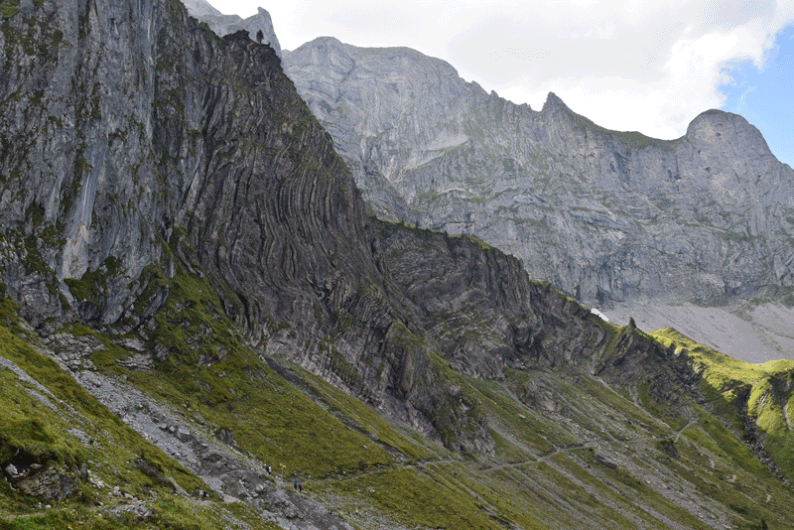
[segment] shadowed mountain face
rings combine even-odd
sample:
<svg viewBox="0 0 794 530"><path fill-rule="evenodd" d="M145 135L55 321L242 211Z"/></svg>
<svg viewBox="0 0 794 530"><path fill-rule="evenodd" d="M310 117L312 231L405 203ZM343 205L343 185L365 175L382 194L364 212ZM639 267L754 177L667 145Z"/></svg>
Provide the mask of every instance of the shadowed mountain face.
<svg viewBox="0 0 794 530"><path fill-rule="evenodd" d="M379 215L457 233L471 233L521 259L531 276L546 279L587 304L648 300L720 303L757 293L766 287L794 285L794 171L774 158L759 132L738 115L708 110L692 121L685 136L673 141L659 141L636 133L607 131L573 112L552 93L539 113L524 105L516 105L459 78L450 65L406 48L362 49L322 37L285 54L284 68L309 106L333 137L335 146L350 168L366 200Z"/></svg>
<svg viewBox="0 0 794 530"><path fill-rule="evenodd" d="M272 47L257 44L244 31L221 38L187 15L177 0L69 0L4 7L0 45L6 55L0 77L0 202L0 473L0 522L12 528L58 528L83 524L104 528L379 528L697 528L783 524L791 518L792 443L787 421L793 391L791 362L753 368L734 362L669 330L654 337L608 324L548 284L530 281L520 261L471 236L455 236L368 217L360 194L329 136L294 89ZM305 482L305 492L290 487Z"/></svg>

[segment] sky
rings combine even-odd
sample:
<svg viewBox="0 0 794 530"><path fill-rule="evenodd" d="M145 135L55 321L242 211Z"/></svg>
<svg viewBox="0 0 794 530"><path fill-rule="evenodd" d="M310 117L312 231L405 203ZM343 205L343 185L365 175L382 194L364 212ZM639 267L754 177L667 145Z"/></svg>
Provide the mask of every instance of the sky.
<svg viewBox="0 0 794 530"><path fill-rule="evenodd" d="M406 46L449 62L465 80L475 82L516 103L527 103L539 111L550 90L562 98L571 109L612 130L637 130L651 137L671 139L684 135L690 121L704 110L718 108L742 115L762 132L774 154L782 161L794 166L794 0L760 0L738 1L706 0L669 0L665 2L642 0L441 0L432 1L306 0L292 2L261 0L209 0L221 12L248 17L260 6L270 12L282 48L292 50L318 36L332 36L349 44L371 47Z"/></svg>

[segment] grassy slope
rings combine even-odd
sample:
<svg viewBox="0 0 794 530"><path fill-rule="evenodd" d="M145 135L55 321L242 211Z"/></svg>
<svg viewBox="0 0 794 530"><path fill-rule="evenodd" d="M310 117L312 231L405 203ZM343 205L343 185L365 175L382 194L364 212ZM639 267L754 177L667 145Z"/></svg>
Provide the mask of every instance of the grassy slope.
<svg viewBox="0 0 794 530"><path fill-rule="evenodd" d="M741 436L748 434L744 419L745 415L752 420L763 438L763 445L783 475L790 481L794 481L794 438L791 433L789 422L790 415L794 410L794 361L787 360L773 361L758 365L739 361L696 343L672 329L663 329L653 333L654 338L666 345L675 344L678 354L686 353L695 371L701 375L700 383L702 392L721 419L731 425L736 433Z"/></svg>
<svg viewBox="0 0 794 530"><path fill-rule="evenodd" d="M117 360L130 355L104 335L95 334L107 348L91 357L102 373L122 377L157 400L200 414L210 427L231 430L240 449L305 482L306 494L334 509L358 528L373 528L379 524L447 528L502 528L505 523L525 528L667 528L674 522L689 528L708 528L720 523L744 528L785 526L794 516L790 491L714 416L690 399L676 409L654 397L653 381L611 388L575 366L533 371L507 370L505 381L482 381L460 377L465 392L482 406L498 448L494 456L460 456L401 425L391 423L353 397L300 368L277 359L267 361L238 338L232 326L219 316L219 301L206 284L181 272L170 283L171 300L157 318L160 325L150 344L166 342L173 354L153 372L137 372L118 366ZM107 484L119 485L157 503L159 527L172 517L174 528L212 528L229 508L212 502L197 510L194 501L142 473L130 462L143 453L190 493L200 487L197 479L132 432L81 389L70 378L15 337L22 329L12 325L0 329L2 353L87 418L85 431L99 442L87 448L67 432L67 423L34 402L7 370L1 371L3 408L17 406L23 416L8 416L0 421L39 422L49 441L37 447L33 435L13 442L67 463L86 462ZM760 385L749 394L760 419L776 406L760 390L777 385L787 366L741 367L710 352L699 361L722 391L736 390L736 381ZM8 527L48 528L84 520L110 528L124 524L83 499L60 502L48 513L2 523ZM3 484L1 516L39 514L38 501L22 497ZM533 405L532 384L559 406L551 412ZM85 486L85 498L113 504L108 492ZM256 521L252 513L238 505L235 517ZM209 367L195 362L199 355L215 356ZM0 432L24 432L4 424ZM78 326L79 333L96 333ZM196 342L199 331L206 339Z"/></svg>
<svg viewBox="0 0 794 530"><path fill-rule="evenodd" d="M78 480L77 489L68 499L58 501L26 496L6 480L0 481L0 529L74 528L127 528L134 524L142 528L169 528L212 529L222 527L225 521L245 521L253 528L274 528L257 518L250 508L240 505L221 505L216 499L199 503L196 495L199 489L209 489L201 480L136 433L83 389L53 361L43 356L28 345L24 330L15 324L13 318L0 327L0 357L25 373L21 377L7 365L0 368L0 460L5 469L7 462L22 459L55 469L70 477L82 465L89 471L91 479ZM136 515L123 512L123 507L134 503L111 494L115 486L146 502L155 513L143 521L136 521ZM142 472L140 461L145 461L160 474ZM4 298L2 311L7 317L10 303Z"/></svg>

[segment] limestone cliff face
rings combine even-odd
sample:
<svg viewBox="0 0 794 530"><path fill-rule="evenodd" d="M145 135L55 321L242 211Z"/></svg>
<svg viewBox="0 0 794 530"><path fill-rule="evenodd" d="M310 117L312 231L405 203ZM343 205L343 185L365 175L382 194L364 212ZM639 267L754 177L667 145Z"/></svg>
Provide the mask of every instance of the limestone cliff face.
<svg viewBox="0 0 794 530"><path fill-rule="evenodd" d="M270 14L260 7L256 15L244 19L237 15L224 15L207 2L196 0L183 0L189 14L202 22L206 23L212 31L220 36L224 36L241 31L247 31L251 40L257 40L258 31L262 31L262 43L270 45L280 58L282 53L279 41L275 33L273 24Z"/></svg>
<svg viewBox="0 0 794 530"><path fill-rule="evenodd" d="M205 0L184 0L183 2L187 9L190 15L198 19L205 15L214 16L222 16L222 13Z"/></svg>
<svg viewBox="0 0 794 530"><path fill-rule="evenodd" d="M0 42L7 58L0 77L2 157L0 281L41 334L75 319L108 333L133 333L145 340L153 364L180 353L158 334L158 314L174 320L186 309L169 302L190 277L200 279L218 292L221 308L205 308L216 319L227 319L248 342L268 355L279 355L301 365L457 450L490 453L495 448L479 406L461 390L450 366L479 377L501 378L503 365L550 365L590 358L606 336L598 320L550 288L531 284L517 261L479 243L368 221L361 196L329 137L287 79L272 48L253 42L244 31L221 39L190 17L176 0L72 1L23 6L5 22Z"/></svg>
<svg viewBox="0 0 794 530"><path fill-rule="evenodd" d="M378 226L378 237L373 244L379 267L397 284L435 346L458 372L481 378L502 378L505 365L521 369L566 364L587 365L592 357L605 345L608 335L599 318L574 301L561 295L547 283L529 282L519 261L478 240L380 222Z"/></svg>
<svg viewBox="0 0 794 530"><path fill-rule="evenodd" d="M101 324L117 320L123 312L129 279L137 277L145 266L162 256L158 240L164 233L163 219L173 214L162 199L169 185L158 173L156 158L166 152L164 124L170 112L193 112L200 103L192 100L180 111L175 108L154 72L174 63L162 53L161 38L167 3L144 2L127 5L114 4L100 10L95 2L47 3L38 8L23 2L17 15L5 20L0 40L5 60L0 78L1 106L2 153L0 161L3 178L0 218L3 229L3 250L0 259L4 283L35 324L58 314L65 308L79 306L63 282L106 267L127 274L107 274L108 287L101 311L90 316ZM184 160L176 162L182 175L192 172Z"/></svg>
<svg viewBox="0 0 794 530"><path fill-rule="evenodd" d="M330 254L347 256L342 265L360 262L361 249L351 249L348 242L363 240L363 215L357 192L326 138L281 71L277 56L239 34L222 41L192 22L178 3L153 1L130 7L114 1L100 11L92 1L51 5L11 18L2 43L8 57L2 89L11 96L3 101L3 218L8 262L3 271L11 294L25 304L44 292L52 305L78 305L82 317L100 326L140 316L125 313L136 294L130 283L148 266L162 259L164 246L177 231L192 239L196 254L225 280L233 281L236 272L228 270L228 262L261 257L285 259L285 268L264 270L252 281L278 283L273 277L322 277L328 273ZM107 295L89 300L74 299L70 282L88 274L95 274ZM52 41L29 50L24 42L25 35L52 34ZM298 238L291 238L264 225L264 216L276 218ZM323 250L307 257L296 248L307 242ZM259 319L261 302L246 308L251 323ZM31 279L54 280L61 290L44 289ZM318 226L338 235L320 238L316 234ZM42 307L31 307L31 317ZM256 237L256 243L239 238ZM288 221L281 210L292 213Z"/></svg>
<svg viewBox="0 0 794 530"><path fill-rule="evenodd" d="M452 66L409 49L361 49L324 37L285 54L285 70L318 118L332 134L336 148L348 164L364 196L379 215L453 233L471 233L520 258L532 276L547 279L587 304L653 299L719 302L769 286L792 286L794 261L794 171L774 158L759 132L738 115L708 110L692 121L686 135L674 141L657 140L638 134L609 131L574 113L552 93L540 111L514 104L459 78Z"/></svg>

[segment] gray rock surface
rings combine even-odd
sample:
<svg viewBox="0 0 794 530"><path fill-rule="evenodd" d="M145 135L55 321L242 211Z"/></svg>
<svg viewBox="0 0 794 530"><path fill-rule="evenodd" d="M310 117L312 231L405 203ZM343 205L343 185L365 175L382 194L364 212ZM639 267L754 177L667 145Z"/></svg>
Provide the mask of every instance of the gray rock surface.
<svg viewBox="0 0 794 530"><path fill-rule="evenodd" d="M204 16L222 16L223 14L206 0L182 0L190 15L199 19Z"/></svg>
<svg viewBox="0 0 794 530"><path fill-rule="evenodd" d="M753 363L761 363L774 360L794 358L794 330L791 325L794 320L794 308L769 300L764 302L745 301L723 306L702 307L687 303L668 304L664 303L645 303L619 304L607 311L612 323L625 326L630 318L634 318L638 327L647 331L670 327L689 337L697 337L699 342L734 358Z"/></svg>
<svg viewBox="0 0 794 530"><path fill-rule="evenodd" d="M532 277L547 279L582 302L598 306L616 301L663 300L720 303L757 292L765 286L794 286L794 170L776 161L759 132L738 115L708 110L693 120L685 136L673 141L654 140L635 132L607 131L573 112L552 93L540 111L514 104L461 79L449 64L406 48L368 49L346 45L332 38L320 38L284 54L284 68L311 109L333 136L335 147L349 165L364 197L379 216L455 233L471 233L521 259Z"/></svg>
<svg viewBox="0 0 794 530"><path fill-rule="evenodd" d="M176 0L65 0L58 3L21 2L20 13L4 22L0 43L6 54L0 87L8 96L0 102L0 201L0 278L4 318L14 317L10 296L33 325L19 328L45 337L48 355L76 368L79 382L131 426L230 496L266 509L273 522L285 528L351 528L338 515L262 476L262 465L243 453L252 440L232 426L210 425L222 408L209 388L189 376L170 399L184 392L206 404L207 419L194 415L188 402L163 405L131 385L141 373L115 379L109 361L124 357L112 342L130 349L129 368L176 374L173 368L205 370L228 354L238 358L226 368L271 384L258 370L265 361L290 383L301 366L365 402L388 419L444 443L443 460L427 460L410 449L416 470L437 465L477 463L511 459L510 452L497 454L497 435L517 427L540 443L579 401L579 416L598 410L590 426L570 433L598 432L608 444L598 452L625 471L644 456L657 467L656 452L624 452L629 433L643 431L640 442L656 436L644 419L639 430L609 406L592 408L583 383L636 385L653 380L653 399L675 406L703 396L688 357L651 340L632 325L618 331L547 283L530 282L519 261L478 240L373 220L332 142L284 75L273 49L253 43L244 31L221 39L189 16ZM565 429L525 453L524 461L497 465L525 467L510 484L529 488L527 471L571 439ZM30 493L61 497L59 469L26 467L14 460L20 481L42 473ZM502 399L491 393L510 372L507 368L526 370L525 375L541 382L516 387L533 409L515 408L506 385ZM468 478L442 482L454 495L471 495L477 509L492 517L490 493L465 492ZM100 371L85 370L83 359L98 347L86 325L103 332L99 341L112 355L95 355ZM693 487L672 498L699 507L712 501ZM627 485L625 475L605 484L610 504ZM153 464L140 457L133 465L152 478L163 477ZM557 486L528 491L532 496L568 498ZM594 499L587 494L576 514L589 521ZM761 454L760 436L746 417L755 452ZM145 518L150 508L134 501L130 512ZM652 478L676 484L676 469ZM535 417L531 423L513 422L519 410ZM353 411L349 427L363 433L357 422L365 416ZM227 391L246 406L243 387ZM138 501L133 494L115 489L121 500ZM546 505L571 513L555 499ZM361 493L378 493L364 481ZM91 480L80 468L71 476ZM57 336L70 328L77 337ZM179 387L181 374L168 380Z"/></svg>
<svg viewBox="0 0 794 530"><path fill-rule="evenodd" d="M571 311L585 311L548 288L531 284L516 261L475 242L432 236L403 227L373 228L354 182L330 140L282 71L273 49L253 43L243 31L221 39L190 17L176 0L110 0L98 7L73 0L32 6L4 23L10 26L0 36L7 60L0 88L10 96L0 102L0 141L20 148L1 152L0 223L0 282L41 336L52 336L59 323L76 319L112 334L141 336L147 350L120 362L142 371L175 357L181 362L202 362L197 350L212 331L203 321L180 348L157 331L169 321L191 329L190 310L176 298L199 282L218 296L203 302L206 322L224 321L268 357L281 356L302 366L455 450L492 453L495 447L482 414L453 383L440 353L465 372L481 377L500 377L503 362L568 363L594 351L570 351L562 346L581 343L579 336L603 336L596 322L570 320ZM53 335L47 344L75 369L85 368L84 357L97 346L88 339L56 341ZM488 328L476 315L454 316L475 301L497 326L481 340L455 348L451 338L465 338ZM431 339L437 326L452 330L443 340ZM101 387L101 381L84 371L86 387ZM29 48L27 39L46 39L47 46ZM432 277L441 266L451 273L446 279ZM437 301L421 295L423 288L439 294ZM142 346L134 340L122 340L137 350Z"/></svg>
<svg viewBox="0 0 794 530"><path fill-rule="evenodd" d="M280 58L282 53L279 41L276 35L270 14L259 6L257 14L244 19L237 15L225 15L203 0L182 0L188 10L189 14L202 22L207 23L211 30L220 36L228 35L243 30L247 31L251 39L257 41L257 35L260 30L263 36L262 44L269 44Z"/></svg>
<svg viewBox="0 0 794 530"><path fill-rule="evenodd" d="M71 496L75 491L80 483L73 473L69 473L54 466L50 466L37 471L14 482L16 487L26 495L49 500L63 500Z"/></svg>
<svg viewBox="0 0 794 530"><path fill-rule="evenodd" d="M71 371L77 371L81 369L95 369L92 362L88 358L91 354L104 348L94 336L90 335L86 335L78 337L68 333L56 333L42 337L41 342L43 346L47 349L50 356L57 359Z"/></svg>

